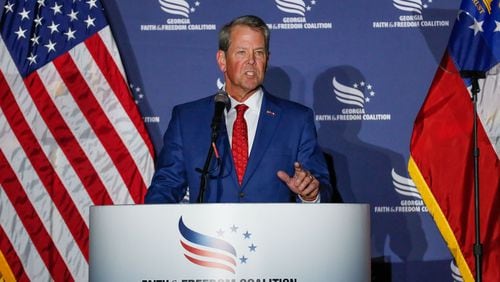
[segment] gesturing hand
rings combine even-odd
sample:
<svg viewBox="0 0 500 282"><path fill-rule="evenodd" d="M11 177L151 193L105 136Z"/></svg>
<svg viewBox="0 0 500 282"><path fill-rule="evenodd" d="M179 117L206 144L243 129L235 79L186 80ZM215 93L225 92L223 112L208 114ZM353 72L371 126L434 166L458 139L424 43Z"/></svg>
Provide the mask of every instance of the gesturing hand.
<svg viewBox="0 0 500 282"><path fill-rule="evenodd" d="M276 175L295 193L299 195L305 201L314 201L317 199L319 192L319 181L308 171L303 168L299 162L295 162L294 165L295 170L293 176L289 176L286 172L279 170Z"/></svg>

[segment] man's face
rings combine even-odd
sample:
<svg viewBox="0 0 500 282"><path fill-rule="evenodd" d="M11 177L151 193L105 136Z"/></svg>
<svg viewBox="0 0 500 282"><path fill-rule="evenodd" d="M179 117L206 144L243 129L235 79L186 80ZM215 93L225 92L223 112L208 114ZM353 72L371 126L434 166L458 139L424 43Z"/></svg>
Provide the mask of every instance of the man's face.
<svg viewBox="0 0 500 282"><path fill-rule="evenodd" d="M233 27L230 36L230 45L227 52L218 51L217 56L217 60L219 67L224 74L226 85L226 91L234 98L240 101L246 100L263 82L268 59L267 53L265 47L265 39L262 33L247 26L239 25Z"/></svg>

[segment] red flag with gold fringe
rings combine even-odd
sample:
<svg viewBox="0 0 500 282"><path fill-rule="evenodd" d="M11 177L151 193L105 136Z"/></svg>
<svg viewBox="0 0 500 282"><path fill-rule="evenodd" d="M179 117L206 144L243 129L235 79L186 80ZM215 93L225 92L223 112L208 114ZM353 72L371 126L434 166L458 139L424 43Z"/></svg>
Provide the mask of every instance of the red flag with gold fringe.
<svg viewBox="0 0 500 282"><path fill-rule="evenodd" d="M465 281L473 281L476 273L473 249L475 243L474 190L473 123L473 104L470 91L470 80L461 78L460 71L471 70L486 72L486 79L479 79L480 91L478 98L478 146L480 151L479 162L480 241L483 245L482 264L482 281L500 281L500 190L500 63L500 14L498 1L476 1L464 0L462 4L446 51L426 99L416 119L410 146L411 156L409 163L409 171L447 244L456 262Z"/></svg>

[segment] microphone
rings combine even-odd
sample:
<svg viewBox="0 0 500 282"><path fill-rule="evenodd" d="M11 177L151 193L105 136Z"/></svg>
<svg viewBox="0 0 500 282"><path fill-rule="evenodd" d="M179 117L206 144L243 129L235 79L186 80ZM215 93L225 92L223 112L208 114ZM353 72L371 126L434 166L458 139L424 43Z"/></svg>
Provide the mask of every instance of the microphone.
<svg viewBox="0 0 500 282"><path fill-rule="evenodd" d="M223 114L224 109L229 106L230 101L228 95L224 90L220 89L217 93L214 98L215 104L215 109L211 124L212 134L212 141L215 141L218 132L219 126L222 120Z"/></svg>

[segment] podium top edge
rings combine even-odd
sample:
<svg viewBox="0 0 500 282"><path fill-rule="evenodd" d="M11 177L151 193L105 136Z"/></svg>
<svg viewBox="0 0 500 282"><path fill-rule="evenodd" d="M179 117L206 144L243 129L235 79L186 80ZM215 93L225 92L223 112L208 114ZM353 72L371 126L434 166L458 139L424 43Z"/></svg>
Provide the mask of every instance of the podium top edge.
<svg viewBox="0 0 500 282"><path fill-rule="evenodd" d="M369 203L316 203L312 204L304 203L206 203L200 204L196 203L190 204L191 203L186 204L176 203L169 203L167 204L125 204L103 205L91 205L90 207L91 209L108 207L130 207L134 206L141 207L145 207L152 206L150 207L167 206L171 206L169 207L176 206L176 207L183 206L214 206L246 206L250 205L255 206L307 206L313 207L314 206L365 206L369 207Z"/></svg>

